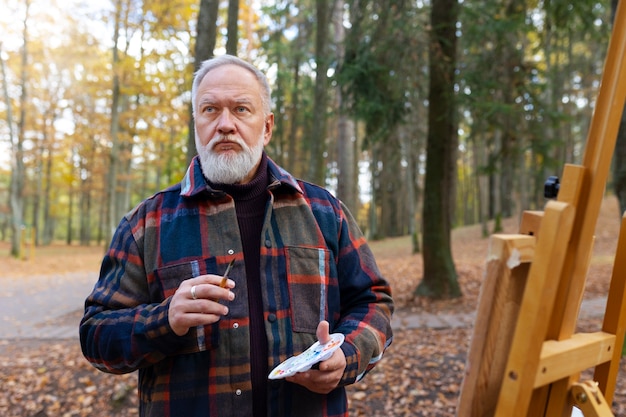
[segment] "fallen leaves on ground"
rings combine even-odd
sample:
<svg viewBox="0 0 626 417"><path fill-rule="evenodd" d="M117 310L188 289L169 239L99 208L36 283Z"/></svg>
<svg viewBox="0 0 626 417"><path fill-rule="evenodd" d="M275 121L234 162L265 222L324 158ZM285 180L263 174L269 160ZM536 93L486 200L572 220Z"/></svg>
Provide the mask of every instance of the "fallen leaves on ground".
<svg viewBox="0 0 626 417"><path fill-rule="evenodd" d="M0 385L3 389L0 395L0 415L7 417L46 417L129 416L138 416L136 388L136 374L120 375L109 375L96 370L83 358L76 340L45 341L41 340L0 341Z"/></svg>
<svg viewBox="0 0 626 417"><path fill-rule="evenodd" d="M13 340L0 342L0 416L43 417L113 416L124 417L137 415L136 374L112 375L97 371L83 359L77 340ZM395 331L394 341L381 362L364 380L348 388L351 416L362 417L407 417L412 416L453 417L461 389L466 357L472 329L406 329ZM391 283L398 311L407 312L453 313L468 314L475 311L483 275L489 239L482 237L480 226L459 229L453 232L453 252L463 296L459 299L434 301L422 298L415 298L412 294L422 274L421 256L411 254L409 239L397 239L372 243L381 270ZM599 218L593 257L588 275L585 297L594 297L607 294L619 226L616 199L607 199ZM80 249L85 257L82 261L73 261L62 251L55 254L55 259L36 262L46 268L82 269L87 261L97 264L102 251ZM626 386L623 382L626 366L623 359L613 402L614 415L626 415ZM579 331L598 331L601 325L599 319L587 319L579 323ZM515 233L515 221L507 221L504 233ZM43 273L31 264L29 273ZM69 313L66 319L78 322L78 317ZM587 370L582 378L592 378Z"/></svg>

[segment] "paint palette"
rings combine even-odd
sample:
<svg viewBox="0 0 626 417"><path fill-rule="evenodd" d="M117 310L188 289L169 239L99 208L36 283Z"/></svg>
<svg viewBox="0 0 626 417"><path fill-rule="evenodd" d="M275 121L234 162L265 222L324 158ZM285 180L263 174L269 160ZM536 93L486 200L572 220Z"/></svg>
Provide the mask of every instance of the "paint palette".
<svg viewBox="0 0 626 417"><path fill-rule="evenodd" d="M315 364L331 357L335 350L339 349L345 338L344 334L339 333L330 334L330 340L325 344L320 344L319 341L315 343L304 352L296 356L291 357L283 362L271 371L268 377L270 379L280 379L291 376L299 372L304 372L308 370Z"/></svg>

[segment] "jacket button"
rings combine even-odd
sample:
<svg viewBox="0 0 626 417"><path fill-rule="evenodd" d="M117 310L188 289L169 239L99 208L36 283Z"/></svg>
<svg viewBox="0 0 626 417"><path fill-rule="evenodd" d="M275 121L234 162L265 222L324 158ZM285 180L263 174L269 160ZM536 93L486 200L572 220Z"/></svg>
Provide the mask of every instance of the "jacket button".
<svg viewBox="0 0 626 417"><path fill-rule="evenodd" d="M268 239L266 239L265 242L265 246L268 248L272 247L271 246L271 241Z"/></svg>
<svg viewBox="0 0 626 417"><path fill-rule="evenodd" d="M272 313L271 313L269 314L268 315L267 320L272 323L275 322L276 322L277 318L276 314Z"/></svg>
<svg viewBox="0 0 626 417"><path fill-rule="evenodd" d="M235 394L238 396L240 396L242 393L241 389L236 389Z"/></svg>
<svg viewBox="0 0 626 417"><path fill-rule="evenodd" d="M230 249L227 251L229 255L232 255L236 252L232 249Z"/></svg>
<svg viewBox="0 0 626 417"><path fill-rule="evenodd" d="M234 323L233 326L234 329L238 329L239 327L239 323Z"/></svg>

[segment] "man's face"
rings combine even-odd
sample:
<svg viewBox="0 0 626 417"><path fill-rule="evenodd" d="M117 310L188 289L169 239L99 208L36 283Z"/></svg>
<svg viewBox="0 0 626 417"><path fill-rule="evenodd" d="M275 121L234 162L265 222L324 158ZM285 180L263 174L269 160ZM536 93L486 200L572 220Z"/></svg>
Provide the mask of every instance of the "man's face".
<svg viewBox="0 0 626 417"><path fill-rule="evenodd" d="M195 114L195 140L203 171L208 180L215 183L233 184L235 183L244 184L250 181L256 173L264 146L268 143L271 137L274 119L273 114L265 115L261 96L261 87L255 76L247 70L236 65L223 65L208 72L199 85L197 96Z"/></svg>

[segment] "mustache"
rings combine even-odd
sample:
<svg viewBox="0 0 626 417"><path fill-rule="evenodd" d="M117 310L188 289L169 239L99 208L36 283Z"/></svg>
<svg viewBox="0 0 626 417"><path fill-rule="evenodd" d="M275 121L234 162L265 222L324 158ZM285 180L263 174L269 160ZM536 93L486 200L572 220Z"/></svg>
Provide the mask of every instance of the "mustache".
<svg viewBox="0 0 626 417"><path fill-rule="evenodd" d="M208 146L209 149L213 150L218 144L226 142L232 143L236 143L244 149L248 148L247 144L239 137L232 135L217 135L209 141Z"/></svg>

